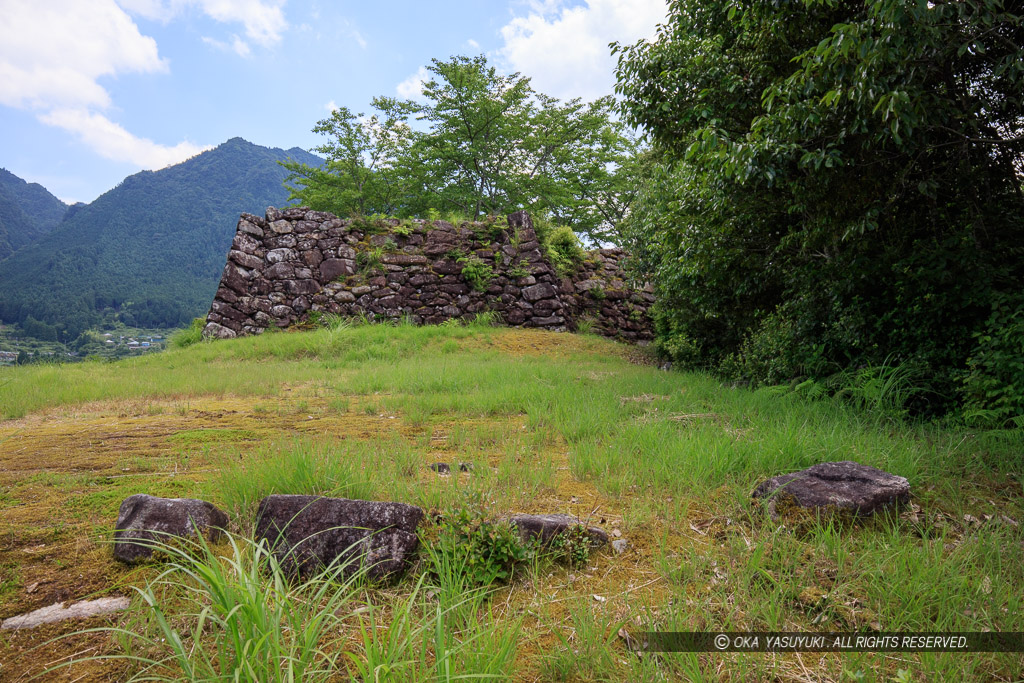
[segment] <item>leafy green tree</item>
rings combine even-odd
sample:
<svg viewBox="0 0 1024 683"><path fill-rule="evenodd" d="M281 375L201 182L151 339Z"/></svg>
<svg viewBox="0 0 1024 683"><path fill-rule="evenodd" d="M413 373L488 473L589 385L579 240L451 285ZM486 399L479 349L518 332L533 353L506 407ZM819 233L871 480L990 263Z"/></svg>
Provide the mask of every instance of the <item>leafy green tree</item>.
<svg viewBox="0 0 1024 683"><path fill-rule="evenodd" d="M609 96L588 104L576 99L564 102L534 91L529 79L519 74L502 75L482 57L457 57L447 61L433 60L428 69L432 77L423 85L424 103L378 98L372 104L379 113L367 119L342 107L312 129L330 140L314 150L327 155L329 163L323 170L292 164L292 198L312 207L341 214L378 212L403 216L424 215L430 210L459 212L472 218L524 209L548 214L557 222L567 222L596 241L617 239L616 231L635 192L628 176L634 172L638 143L613 116L613 101Z"/></svg>
<svg viewBox="0 0 1024 683"><path fill-rule="evenodd" d="M627 120L650 135L656 162L628 221L629 238L661 293L660 342L663 349L690 364L715 366L760 382L776 382L802 375L823 376L851 366L898 362L916 369L929 390L917 408L938 411L957 396L967 361L995 306L1021 288L1023 276L1021 162L1024 151L1024 63L1020 58L1024 37L1020 4L991 0L971 2L908 2L904 0L771 2L674 0L656 41L613 47L619 53L618 86Z"/></svg>
<svg viewBox="0 0 1024 683"><path fill-rule="evenodd" d="M353 114L346 106L335 109L329 117L317 123L312 132L327 136L329 141L313 150L327 158L326 166L311 166L300 162L286 161L281 164L293 173L287 180L292 183L291 198L303 204L342 215L356 214L393 213L405 202L409 192L407 170L396 164L396 160L407 158L411 147L419 136L408 124L407 119L415 110L415 105L390 98L375 98L372 105L380 112L367 118L364 114Z"/></svg>

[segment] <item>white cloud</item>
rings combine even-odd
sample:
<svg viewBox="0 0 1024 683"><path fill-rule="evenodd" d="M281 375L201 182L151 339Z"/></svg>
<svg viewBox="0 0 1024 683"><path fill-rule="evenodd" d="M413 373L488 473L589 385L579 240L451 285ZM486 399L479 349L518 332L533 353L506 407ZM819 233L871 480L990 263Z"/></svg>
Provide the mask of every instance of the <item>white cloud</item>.
<svg viewBox="0 0 1024 683"><path fill-rule="evenodd" d="M368 42L362 34L356 27L346 20L345 22L349 36L364 50L368 47Z"/></svg>
<svg viewBox="0 0 1024 683"><path fill-rule="evenodd" d="M203 148L188 142L168 146L135 136L99 112L112 106L110 95L98 81L102 77L128 73L159 73L168 71L167 62L160 57L155 40L142 34L132 19L112 0L46 0L0 0L0 92L0 104L35 111L40 122L68 130L103 157L133 163L144 168L158 168L181 161L200 152Z"/></svg>
<svg viewBox="0 0 1024 683"><path fill-rule="evenodd" d="M426 81L429 80L431 74L423 65L415 73L397 85L396 90L399 96L409 99L420 99L422 96L422 88Z"/></svg>
<svg viewBox="0 0 1024 683"><path fill-rule="evenodd" d="M167 22L189 7L195 7L214 20L223 23L239 23L244 26L246 39L268 48L280 41L283 33L288 27L282 9L285 0L117 0L124 9L138 16L163 22ZM234 37L236 43L241 39Z"/></svg>
<svg viewBox="0 0 1024 683"><path fill-rule="evenodd" d="M567 6L565 0L530 0L528 14L515 18L501 29L504 45L497 54L512 69L532 78L533 87L541 92L563 98L581 97L588 100L612 93L615 80L614 75L615 60L607 47L610 42L632 43L639 39L654 37L657 23L663 22L668 14L666 0L589 0L584 4L573 7Z"/></svg>
<svg viewBox="0 0 1024 683"><path fill-rule="evenodd" d="M332 113L338 109L337 103L333 100L331 100L325 104L324 107L328 112Z"/></svg>
<svg viewBox="0 0 1024 683"><path fill-rule="evenodd" d="M105 107L110 104L109 94L95 81L102 76L128 72L148 73L166 71L167 63L159 57L155 40L141 34L131 18L111 0L98 0L86 4L78 0L52 0L42 3L31 0L0 0L0 83L0 104L22 108L36 108L54 106L88 106Z"/></svg>
<svg viewBox="0 0 1024 683"><path fill-rule="evenodd" d="M466 41L468 47L474 50L480 50L480 44L474 39L471 38Z"/></svg>
<svg viewBox="0 0 1024 683"><path fill-rule="evenodd" d="M251 49L248 44L236 35L232 35L230 43L207 36L202 37L203 42L221 51L228 52L234 52L245 59L251 56Z"/></svg>
<svg viewBox="0 0 1024 683"><path fill-rule="evenodd" d="M172 147L158 144L148 139L137 137L102 115L83 109L58 108L39 116L40 120L49 125L62 128L72 133L102 156L112 160L129 162L147 169L159 169L182 161L210 148L183 141Z"/></svg>

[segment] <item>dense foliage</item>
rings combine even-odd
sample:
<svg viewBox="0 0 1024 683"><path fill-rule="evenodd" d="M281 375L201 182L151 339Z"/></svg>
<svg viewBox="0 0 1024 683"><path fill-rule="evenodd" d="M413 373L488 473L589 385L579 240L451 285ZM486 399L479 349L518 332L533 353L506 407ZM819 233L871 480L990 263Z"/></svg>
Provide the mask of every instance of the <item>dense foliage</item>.
<svg viewBox="0 0 1024 683"><path fill-rule="evenodd" d="M296 148L288 151L264 148L236 137L210 151L160 171L134 174L87 206L78 209L49 234L0 264L0 320L49 331L55 329L63 342L75 339L83 330L101 322L153 328L179 327L206 312L219 280L240 212L262 213L268 205L282 205L288 201L282 183L288 172L276 163L287 158L316 163L318 158Z"/></svg>
<svg viewBox="0 0 1024 683"><path fill-rule="evenodd" d="M14 252L38 239L55 228L68 210L68 206L58 199L37 183L28 183L4 169L0 169L0 260L4 259Z"/></svg>
<svg viewBox="0 0 1024 683"><path fill-rule="evenodd" d="M660 348L686 364L715 367L758 383L827 376L846 368L902 364L925 386L915 409L931 413L968 398L976 414L999 421L1024 413L1024 382L1020 382L1020 342L1005 333L1010 325L1020 326L1024 261L1022 192L1024 62L1020 58L1024 35L1020 2L939 2L807 0L792 2L674 0L657 40L613 48L619 53L618 86L627 119L651 136L657 160L628 225L631 243L659 289Z"/></svg>
<svg viewBox="0 0 1024 683"><path fill-rule="evenodd" d="M427 215L429 211L458 212L472 219L526 209L572 227L595 240L619 240L617 230L635 193L636 141L613 115L613 101L609 96L586 104L577 99L563 102L532 90L529 79L518 74L500 75L483 56L434 60L428 69L432 77L423 86L423 103L380 97L372 100L376 113L368 117L341 107L312 129L328 137L328 142L314 150L329 159L324 169L297 163L284 164L292 171L292 197L302 204L343 215L380 213L406 217Z"/></svg>

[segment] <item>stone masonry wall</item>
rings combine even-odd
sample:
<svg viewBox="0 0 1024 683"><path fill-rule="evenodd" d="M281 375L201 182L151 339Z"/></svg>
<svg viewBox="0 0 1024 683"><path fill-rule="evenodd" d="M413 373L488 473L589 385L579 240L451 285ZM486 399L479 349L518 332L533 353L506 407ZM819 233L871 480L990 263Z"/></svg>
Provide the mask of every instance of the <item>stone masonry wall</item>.
<svg viewBox="0 0 1024 683"><path fill-rule="evenodd" d="M344 220L331 214L302 208L268 208L265 218L242 213L203 335L224 338L260 333L270 327L284 327L306 320L314 312L382 319L409 317L416 324L436 324L452 318L469 319L484 311L495 311L506 325L573 331L585 325L598 334L630 341L645 341L653 338L648 309L654 298L649 287L639 291L630 288L620 264L624 252L614 248L591 252L575 272L561 279L542 252L529 216L524 211L508 216L508 224L491 222L466 223L457 227L444 221Z"/></svg>

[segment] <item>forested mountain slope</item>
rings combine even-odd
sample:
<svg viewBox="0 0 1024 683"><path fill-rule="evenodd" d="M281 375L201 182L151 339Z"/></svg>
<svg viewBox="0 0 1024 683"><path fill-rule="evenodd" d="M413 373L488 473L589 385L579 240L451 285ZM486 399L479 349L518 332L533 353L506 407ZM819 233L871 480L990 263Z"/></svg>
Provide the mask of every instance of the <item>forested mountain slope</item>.
<svg viewBox="0 0 1024 683"><path fill-rule="evenodd" d="M0 169L0 260L7 258L15 251L35 241L55 228L65 215L68 206L37 183L29 183L4 169Z"/></svg>
<svg viewBox="0 0 1024 683"><path fill-rule="evenodd" d="M53 231L0 264L0 320L19 323L30 316L56 326L64 338L70 338L112 313L129 325L172 328L204 313L212 299L240 212L262 213L268 205L284 205L289 194L282 184L288 172L276 162L287 159L316 165L321 159L298 148L287 150L265 148L236 137L211 150L161 171L144 171L131 176L90 204L79 208Z"/></svg>

